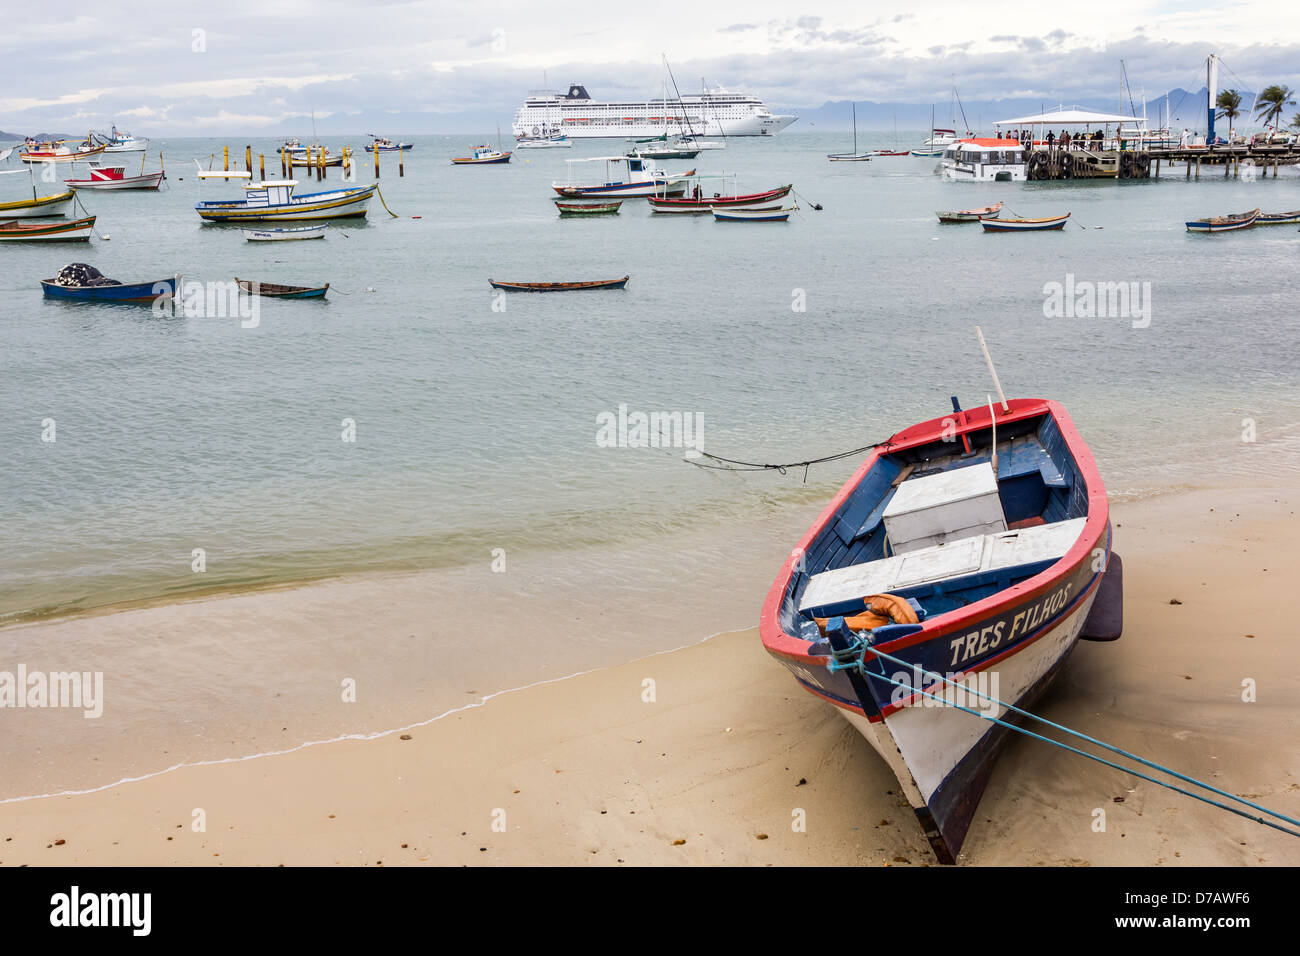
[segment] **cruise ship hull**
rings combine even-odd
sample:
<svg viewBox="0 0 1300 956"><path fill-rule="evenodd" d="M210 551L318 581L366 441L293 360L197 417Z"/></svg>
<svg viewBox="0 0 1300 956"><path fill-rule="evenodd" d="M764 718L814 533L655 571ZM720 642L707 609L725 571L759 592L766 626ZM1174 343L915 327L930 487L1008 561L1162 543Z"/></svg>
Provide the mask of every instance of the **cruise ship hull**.
<svg viewBox="0 0 1300 956"><path fill-rule="evenodd" d="M552 91L534 91L515 115L511 130L516 137L538 137L547 132L565 135L571 139L618 138L643 138L690 133L706 136L767 136L776 134L794 122L797 116L772 114L762 102L749 94L716 89L671 100L667 99L636 102L601 102L592 98L582 86L573 84L565 95Z"/></svg>
<svg viewBox="0 0 1300 956"><path fill-rule="evenodd" d="M765 117L752 117L734 120L708 120L702 129L697 124L693 127L695 132L708 136L724 136L729 137L774 135L792 124L798 117L785 115L772 115ZM574 119L557 124L569 139L622 138L646 138L662 135L665 131L663 124L613 124ZM532 125L513 124L514 136L531 135ZM675 124L671 129L676 130Z"/></svg>

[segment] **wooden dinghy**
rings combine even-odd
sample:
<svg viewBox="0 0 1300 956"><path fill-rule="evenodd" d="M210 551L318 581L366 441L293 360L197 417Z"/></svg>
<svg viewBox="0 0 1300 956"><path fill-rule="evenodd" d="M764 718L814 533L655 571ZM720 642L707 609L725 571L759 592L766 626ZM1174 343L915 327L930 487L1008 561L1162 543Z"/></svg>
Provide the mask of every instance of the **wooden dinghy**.
<svg viewBox="0 0 1300 956"><path fill-rule="evenodd" d="M489 279L489 283L493 288L511 291L538 292L551 292L580 291L598 289L624 289L631 276L625 276L619 279L572 282L517 282L501 281Z"/></svg>
<svg viewBox="0 0 1300 956"><path fill-rule="evenodd" d="M893 771L939 861L955 862L1008 729L990 721L1021 719L1005 705L1027 709L1044 693L1079 639L1115 640L1122 630L1122 564L1112 553L1107 495L1093 458L1063 406L1051 400L1021 399L996 408L996 431L990 406L954 412L904 429L874 449L792 550L766 597L759 624L762 643L805 690L837 707Z"/></svg>
<svg viewBox="0 0 1300 956"><path fill-rule="evenodd" d="M561 217L574 217L608 215L617 214L622 204L622 200L611 202L587 203L579 203L556 200L555 205Z"/></svg>
<svg viewBox="0 0 1300 956"><path fill-rule="evenodd" d="M680 214L707 214L715 209L765 209L780 208L783 200L792 190L792 184L756 193L727 196L722 195L675 198L670 198L659 196L650 196L646 198L653 213Z"/></svg>
<svg viewBox="0 0 1300 956"><path fill-rule="evenodd" d="M791 212L797 211L799 207L793 206L785 208L770 209L756 208L752 209L738 208L713 208L712 213L716 222L783 222L787 221Z"/></svg>
<svg viewBox="0 0 1300 956"><path fill-rule="evenodd" d="M1212 217L1186 222L1186 231L1200 233L1212 233L1234 231L1254 227L1260 215L1259 208L1246 212L1218 217Z"/></svg>
<svg viewBox="0 0 1300 956"><path fill-rule="evenodd" d="M979 220L985 232L1049 231L1062 229L1070 216L1070 212L1060 216L1029 219L1007 219L983 218Z"/></svg>
<svg viewBox="0 0 1300 956"><path fill-rule="evenodd" d="M1300 223L1300 209L1295 211L1276 213L1260 213L1255 222L1255 225L1269 225L1292 224Z"/></svg>
<svg viewBox="0 0 1300 956"><path fill-rule="evenodd" d="M235 278L240 289L247 294L290 299L300 299L323 298L329 287L328 283L321 287L302 287L246 280Z"/></svg>
<svg viewBox="0 0 1300 956"><path fill-rule="evenodd" d="M1003 206L1002 201L994 204L976 209L952 211L946 212L942 211L935 213L941 223L959 223L977 221L987 218L997 218Z"/></svg>
<svg viewBox="0 0 1300 956"><path fill-rule="evenodd" d="M40 281L45 297L78 301L129 303L150 303L162 298L174 298L179 290L180 276L174 276L149 282L125 284L103 278L97 271L80 264L71 264L57 277ZM70 284L67 273L78 268L94 272L93 284L78 285Z"/></svg>
<svg viewBox="0 0 1300 956"><path fill-rule="evenodd" d="M247 229L240 230L247 241L289 241L323 239L328 227L324 225L302 227L255 230Z"/></svg>
<svg viewBox="0 0 1300 956"><path fill-rule="evenodd" d="M23 223L16 221L0 222L0 241L88 241L92 234L96 217L92 216L81 219L52 223Z"/></svg>

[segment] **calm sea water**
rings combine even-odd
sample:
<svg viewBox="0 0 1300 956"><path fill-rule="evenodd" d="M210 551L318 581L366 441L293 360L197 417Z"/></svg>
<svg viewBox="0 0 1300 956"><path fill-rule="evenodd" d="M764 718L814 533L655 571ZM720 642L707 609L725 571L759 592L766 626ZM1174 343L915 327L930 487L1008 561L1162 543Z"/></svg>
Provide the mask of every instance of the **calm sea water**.
<svg viewBox="0 0 1300 956"><path fill-rule="evenodd" d="M1254 182L1175 176L1159 182L970 185L942 183L931 159L882 158L866 164L829 164L823 154L849 148L848 137L787 132L769 141L739 140L691 161L664 161L669 171L734 172L742 192L794 182L800 209L787 224L721 224L709 218L654 216L636 199L612 219L559 220L549 186L570 159L619 151L624 143L579 143L572 150L518 151L509 166L451 167L473 138L419 137L399 179L396 156L383 156L382 193L396 220L376 202L366 223L335 225L320 243L247 243L237 229L201 224L192 203L238 193L238 183L197 182L193 157L220 156L221 141L159 140L169 176L162 192L83 194L107 242L0 247L0 442L0 616L15 617L358 570L431 568L488 561L493 548L538 553L761 519L775 510L823 499L854 463L789 474L734 475L691 467L680 450L599 447L598 419L603 413L677 411L701 418L706 452L765 463L807 459L862 445L947 410L949 394L976 405L991 389L972 326L982 325L1008 395L1053 397L1067 403L1116 496L1294 468L1300 373L1292 282L1300 236L1293 226L1208 237L1187 235L1182 221L1195 215L1300 208L1300 181L1292 170ZM260 325L244 329L238 317L157 318L146 307L67 304L43 299L38 281L79 260L127 283L175 274L210 283L239 277L332 288L325 302L261 302ZM1149 283L1150 317L1045 317L1045 284L1088 281ZM1016 215L1074 214L1063 234L986 235L976 226L939 226L934 211L1001 201ZM494 298L487 279L562 280L631 275L627 291ZM1242 442L1243 419L1253 420L1259 442ZM193 549L205 549L207 571L192 571ZM55 420L55 442L42 441L45 419ZM346 419L355 423L355 442L341 441ZM276 141L252 141L269 158ZM1264 463L1253 448L1278 448Z"/></svg>

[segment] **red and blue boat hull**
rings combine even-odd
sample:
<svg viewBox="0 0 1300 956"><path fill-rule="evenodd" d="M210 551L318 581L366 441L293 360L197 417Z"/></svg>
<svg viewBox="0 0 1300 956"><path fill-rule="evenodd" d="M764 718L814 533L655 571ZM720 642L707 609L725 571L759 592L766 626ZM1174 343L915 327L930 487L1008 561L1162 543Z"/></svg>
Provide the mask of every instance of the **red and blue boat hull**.
<svg viewBox="0 0 1300 956"><path fill-rule="evenodd" d="M1111 533L1105 489L1090 454L1062 406L1048 400L1016 400L996 416L999 442L998 492L1011 528L1069 520L1082 529L1061 558L932 582L894 592L928 611L917 624L886 624L868 632L860 670L832 668L833 616L823 637L799 603L812 577L823 571L855 565L885 555L887 532L877 518L908 465L945 456L955 466L989 459L991 409L982 407L911 426L875 449L799 542L772 585L762 611L760 633L766 649L789 670L804 689L837 707L893 770L940 862L955 862L996 759L1011 730L967 711L974 710L1010 724L1016 717L1004 704L1027 708L1046 691L1079 638L1114 639L1091 615L1110 563ZM1104 601L1118 602L1118 559ZM831 606L820 610L827 615L860 614L861 607ZM948 681L961 683L975 692L961 696ZM1004 435L1017 447L1004 451Z"/></svg>

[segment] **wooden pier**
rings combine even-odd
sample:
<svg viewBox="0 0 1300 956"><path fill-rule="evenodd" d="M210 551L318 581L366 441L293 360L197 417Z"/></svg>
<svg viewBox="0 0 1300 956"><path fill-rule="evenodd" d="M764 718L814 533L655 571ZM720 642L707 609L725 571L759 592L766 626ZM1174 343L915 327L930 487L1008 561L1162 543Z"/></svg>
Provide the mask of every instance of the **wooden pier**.
<svg viewBox="0 0 1300 956"><path fill-rule="evenodd" d="M1262 176L1270 172L1275 179L1280 166L1300 164L1300 144L1277 144L1263 145L1247 144L1188 147L1132 147L1104 149L1072 146L1067 148L1037 144L1030 150L1027 162L1027 178L1032 181L1059 180L1086 178L1145 179L1161 176L1162 167L1172 167L1180 163L1185 165L1185 179L1200 179L1201 167L1224 167L1223 178L1239 178L1243 166Z"/></svg>

